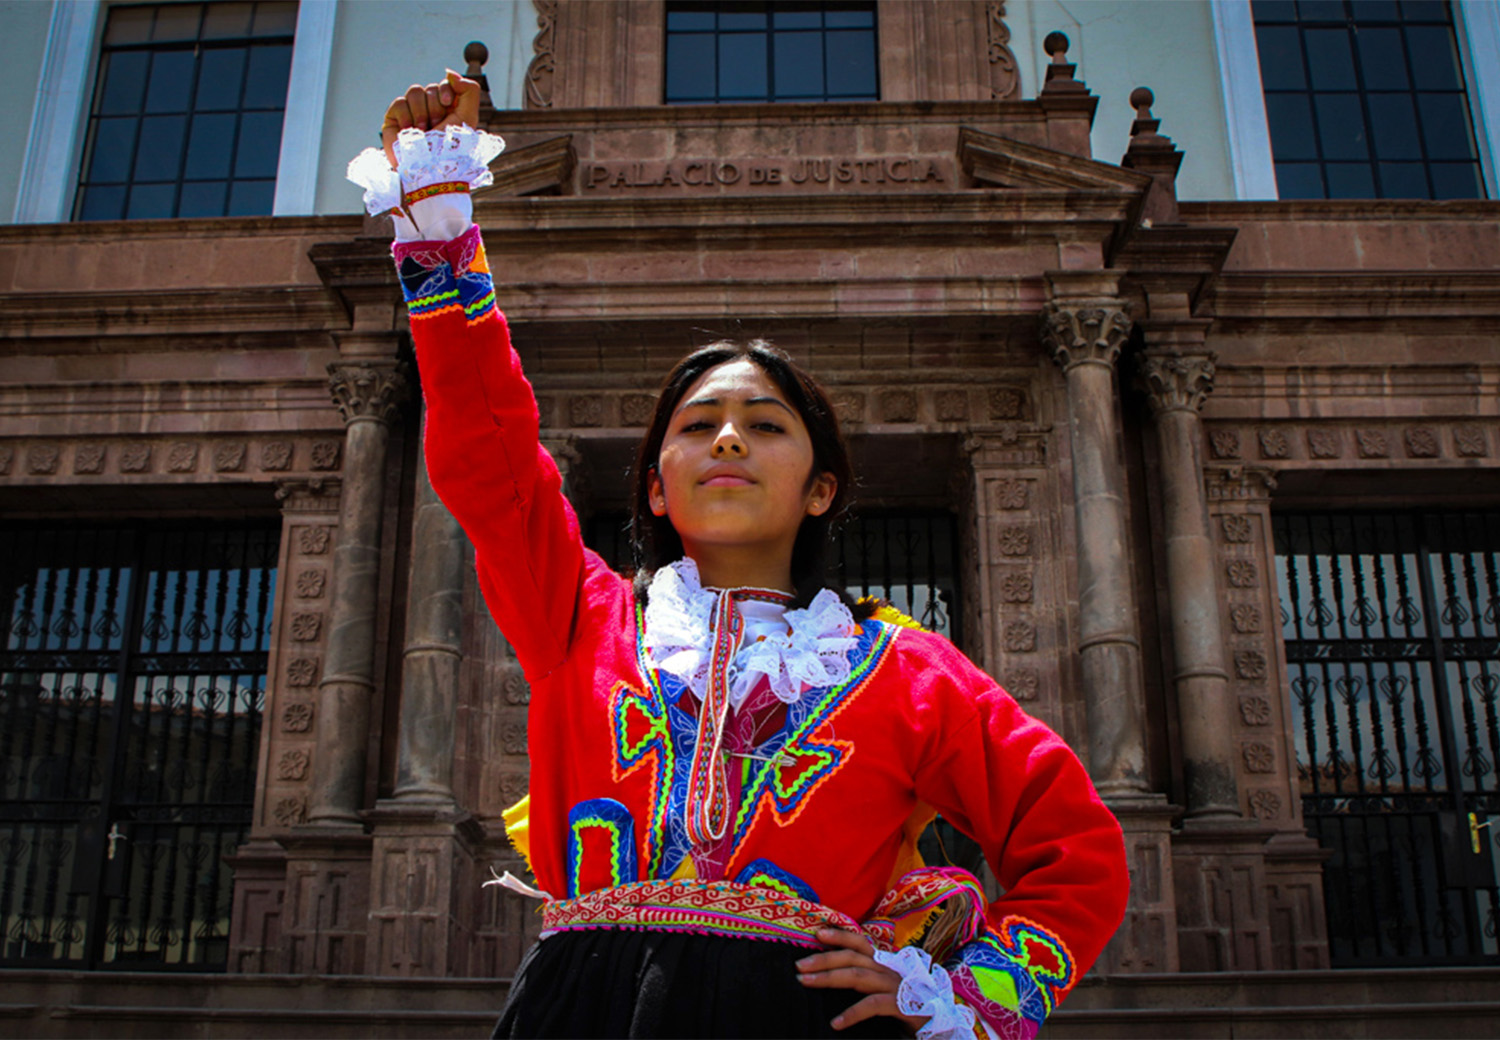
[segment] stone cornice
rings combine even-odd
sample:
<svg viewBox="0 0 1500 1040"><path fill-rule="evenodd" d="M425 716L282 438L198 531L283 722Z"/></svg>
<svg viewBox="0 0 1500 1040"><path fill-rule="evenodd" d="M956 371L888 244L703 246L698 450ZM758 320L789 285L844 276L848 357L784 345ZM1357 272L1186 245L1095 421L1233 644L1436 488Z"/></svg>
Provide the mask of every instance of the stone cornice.
<svg viewBox="0 0 1500 1040"><path fill-rule="evenodd" d="M1238 319L1278 319L1315 320L1369 318L1383 320L1404 317L1445 320L1483 316L1500 316L1500 272L1395 270L1328 272L1323 271L1225 272L1218 277L1209 293L1214 314L1220 321Z"/></svg>
<svg viewBox="0 0 1500 1040"><path fill-rule="evenodd" d="M789 125L816 123L909 127L926 123L968 122L1003 128L1008 132L1026 128L1039 136L1046 132L1047 116L1032 100L975 100L971 101L813 102L781 102L770 108L763 103L686 105L612 106L601 108L564 108L497 111L486 129L505 135L551 131L593 133L654 128Z"/></svg>
<svg viewBox="0 0 1500 1040"><path fill-rule="evenodd" d="M1311 219L1373 224L1394 221L1419 221L1425 224L1443 220L1500 222L1500 200L1472 200L1435 202L1412 200L1264 200L1245 201L1181 202L1180 207L1181 218L1190 223L1232 224L1239 222L1301 222Z"/></svg>
<svg viewBox="0 0 1500 1040"><path fill-rule="evenodd" d="M31 349L22 345L28 340L52 337L101 336L116 337L143 336L158 337L191 334L239 335L258 332L316 332L347 326L347 315L336 299L320 286L288 286L274 288L179 290L158 293L126 292L13 293L0 295L0 322L7 330L0 353L20 353Z"/></svg>
<svg viewBox="0 0 1500 1040"><path fill-rule="evenodd" d="M364 217L355 213L322 216L165 219L158 220L138 219L111 221L85 221L62 223L0 225L0 246L10 246L36 240L52 244L109 240L172 239L178 240L238 238L266 234L276 237L293 237L309 234L328 236L357 235L363 225Z"/></svg>

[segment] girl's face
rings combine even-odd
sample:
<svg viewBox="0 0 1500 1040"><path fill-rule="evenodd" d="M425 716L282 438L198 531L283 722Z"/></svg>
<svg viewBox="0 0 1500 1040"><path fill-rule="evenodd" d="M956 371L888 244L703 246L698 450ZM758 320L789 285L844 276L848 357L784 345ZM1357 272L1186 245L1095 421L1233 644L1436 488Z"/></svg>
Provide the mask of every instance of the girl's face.
<svg viewBox="0 0 1500 1040"><path fill-rule="evenodd" d="M778 555L767 557L789 567L793 545L804 516L826 512L836 489L835 477L828 473L813 475L814 451L804 422L773 380L754 362L742 358L710 369L689 388L671 417L656 468L649 478L649 500L654 515L667 517L680 536L687 554L702 563L702 554L753 548Z"/></svg>

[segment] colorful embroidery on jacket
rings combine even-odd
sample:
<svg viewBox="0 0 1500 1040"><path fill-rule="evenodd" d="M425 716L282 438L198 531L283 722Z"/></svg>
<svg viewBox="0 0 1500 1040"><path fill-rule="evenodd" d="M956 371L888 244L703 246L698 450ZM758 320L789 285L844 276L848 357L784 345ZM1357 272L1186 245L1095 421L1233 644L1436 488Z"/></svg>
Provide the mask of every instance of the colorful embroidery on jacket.
<svg viewBox="0 0 1500 1040"><path fill-rule="evenodd" d="M412 320L426 320L441 314L462 311L470 325L496 313L493 283L482 240L476 226L450 243L397 244L398 275Z"/></svg>
<svg viewBox="0 0 1500 1040"><path fill-rule="evenodd" d="M568 896L572 898L600 888L612 888L639 880L635 843L634 822L628 809L615 799L597 798L580 802L570 811L568 819Z"/></svg>
<svg viewBox="0 0 1500 1040"><path fill-rule="evenodd" d="M760 858L746 865L735 877L735 883L753 887L771 889L792 897L815 903L820 902L817 894L811 886L795 875L779 867L768 859Z"/></svg>

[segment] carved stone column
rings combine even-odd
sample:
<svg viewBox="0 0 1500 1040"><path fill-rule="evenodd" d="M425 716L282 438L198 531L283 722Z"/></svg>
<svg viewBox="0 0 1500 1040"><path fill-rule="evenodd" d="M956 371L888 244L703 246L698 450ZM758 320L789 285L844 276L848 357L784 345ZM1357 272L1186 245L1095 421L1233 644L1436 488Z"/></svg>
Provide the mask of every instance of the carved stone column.
<svg viewBox="0 0 1500 1040"><path fill-rule="evenodd" d="M1050 272L1047 278L1051 300L1044 308L1040 336L1065 376L1070 427L1077 534L1079 597L1079 651L1088 710L1089 760L1095 782L1103 796L1149 794L1144 733L1142 675L1124 489L1124 466L1119 441L1114 367L1132 324L1124 303L1117 296L1118 272Z"/></svg>
<svg viewBox="0 0 1500 1040"><path fill-rule="evenodd" d="M389 428L409 388L406 380L392 361L331 362L329 387L346 425L344 485L340 509L338 543L334 556L328 647L318 696L316 757L309 824L357 827L364 796L364 775L374 682L375 639L383 489Z"/></svg>
<svg viewBox="0 0 1500 1040"><path fill-rule="evenodd" d="M1204 495L1199 411L1213 384L1215 357L1209 353L1152 352L1141 358L1140 371L1155 419L1160 466L1166 564L1177 702L1182 745L1187 823L1240 818L1231 734L1231 705L1219 613L1221 600L1215 575L1215 556ZM1207 322L1187 319L1200 340Z"/></svg>
<svg viewBox="0 0 1500 1040"><path fill-rule="evenodd" d="M1089 765L1094 782L1122 824L1133 885L1126 920L1100 959L1100 972L1146 972L1178 970L1175 906L1169 823L1178 810L1150 789L1146 758L1143 681L1125 496L1125 470L1119 437L1115 367L1132 322L1118 293L1119 271L1077 271L1046 273L1049 298L1042 315L1041 340L1065 374L1076 520L1079 626L1077 645L1087 718Z"/></svg>
<svg viewBox="0 0 1500 1040"><path fill-rule="evenodd" d="M394 799L400 803L454 804L452 783L457 699L460 666L464 561L469 548L462 530L430 486L424 454L419 451L408 602L406 643L404 652Z"/></svg>

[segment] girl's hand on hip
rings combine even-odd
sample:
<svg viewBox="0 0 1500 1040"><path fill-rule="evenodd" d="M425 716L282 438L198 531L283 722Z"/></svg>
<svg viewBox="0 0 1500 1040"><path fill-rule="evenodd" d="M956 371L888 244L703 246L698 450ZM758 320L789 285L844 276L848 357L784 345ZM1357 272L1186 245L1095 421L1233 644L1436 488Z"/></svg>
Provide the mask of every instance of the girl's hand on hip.
<svg viewBox="0 0 1500 1040"><path fill-rule="evenodd" d="M901 1020L913 1034L929 1020L925 1017L903 1015L897 1008L896 995L901 982L900 974L874 961L874 949L868 938L856 932L832 928L818 929L816 938L829 948L826 952L809 955L796 962L800 982L807 987L851 989L867 995L838 1016L831 1023L834 1029L840 1030L875 1016L889 1016Z"/></svg>
<svg viewBox="0 0 1500 1040"><path fill-rule="evenodd" d="M452 125L477 126L481 88L477 81L464 78L449 69L442 81L425 85L412 85L405 94L393 100L386 112L381 129L382 145L393 168L397 165L392 146L401 130L411 128L422 130L442 129Z"/></svg>

